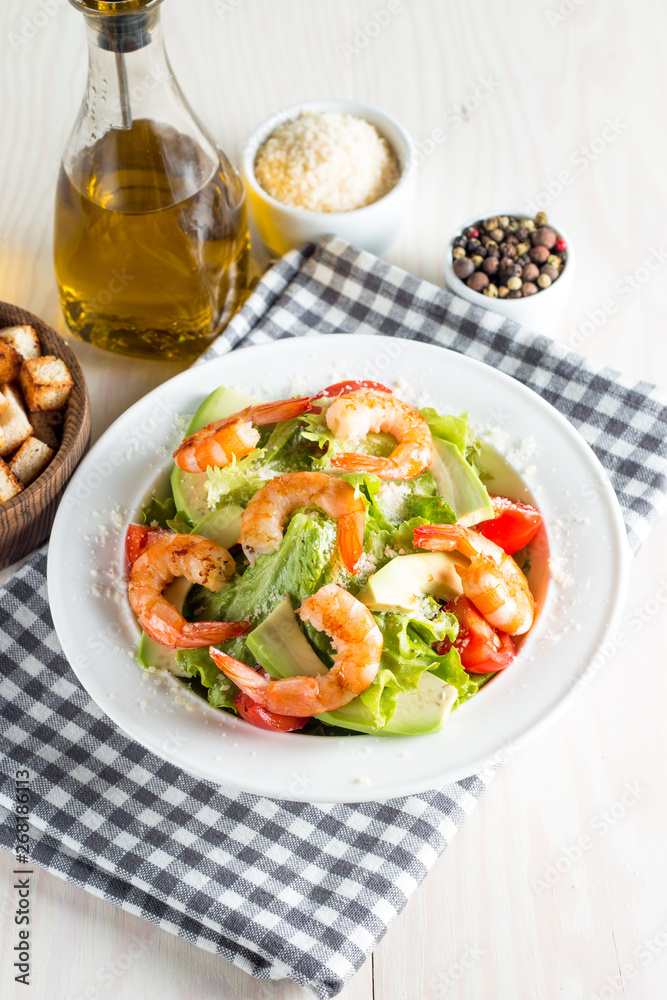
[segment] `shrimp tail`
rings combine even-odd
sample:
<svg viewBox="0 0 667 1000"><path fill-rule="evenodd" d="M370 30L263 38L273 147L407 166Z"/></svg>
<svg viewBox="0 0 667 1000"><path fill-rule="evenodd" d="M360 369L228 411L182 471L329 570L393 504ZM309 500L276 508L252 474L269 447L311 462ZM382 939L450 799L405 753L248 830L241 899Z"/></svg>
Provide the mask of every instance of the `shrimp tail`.
<svg viewBox="0 0 667 1000"><path fill-rule="evenodd" d="M310 409L311 401L307 396L274 401L250 407L244 414L254 424L259 426L286 421L301 415Z"/></svg>
<svg viewBox="0 0 667 1000"><path fill-rule="evenodd" d="M365 472L374 473L389 478L391 477L391 469L392 463L385 458L357 453L340 453L332 458L331 463L334 467L342 469L349 472L356 472L360 473ZM395 478L401 478L398 470L397 469Z"/></svg>
<svg viewBox="0 0 667 1000"><path fill-rule="evenodd" d="M221 651L212 646L209 649L209 654L218 668L242 690L255 700L261 702L265 696L270 682L267 678L249 666Z"/></svg>
<svg viewBox="0 0 667 1000"><path fill-rule="evenodd" d="M255 427L285 421L300 415L310 408L310 397L295 397L251 406L235 414L214 422L187 436L173 453L173 457L178 467L184 471L194 473L206 471L207 467L221 467L227 465L235 458L241 458L253 451L261 438Z"/></svg>
<svg viewBox="0 0 667 1000"><path fill-rule="evenodd" d="M214 642L221 642L247 633L252 627L250 622L212 622L184 623L179 628L166 618L161 618L156 616L153 620L142 622L144 630L152 639L168 648L176 649L181 648L191 649L204 647Z"/></svg>
<svg viewBox="0 0 667 1000"><path fill-rule="evenodd" d="M246 620L237 622L204 622L188 623L182 628L186 637L197 639L198 646L202 646L212 643L221 642L247 634L252 628L251 622Z"/></svg>
<svg viewBox="0 0 667 1000"><path fill-rule="evenodd" d="M355 575L359 561L363 552L363 546L365 519L365 512L361 510L342 516L338 522L338 533L337 537L339 549L345 566L350 575Z"/></svg>
<svg viewBox="0 0 667 1000"><path fill-rule="evenodd" d="M415 546L432 551L452 551L456 549L467 555L465 550L466 540L466 529L459 525L441 524L425 524L414 528L413 540Z"/></svg>

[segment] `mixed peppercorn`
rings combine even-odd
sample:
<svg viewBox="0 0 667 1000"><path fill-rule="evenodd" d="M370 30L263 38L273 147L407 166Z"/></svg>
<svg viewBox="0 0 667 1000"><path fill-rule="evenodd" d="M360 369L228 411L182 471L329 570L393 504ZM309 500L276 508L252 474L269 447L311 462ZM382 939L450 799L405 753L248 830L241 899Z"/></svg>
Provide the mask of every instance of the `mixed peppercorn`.
<svg viewBox="0 0 667 1000"><path fill-rule="evenodd" d="M462 234L453 240L453 272L472 289L487 296L514 299L530 296L551 286L559 277L567 261L567 244L554 229L547 225L547 215L540 211L534 218L507 216L498 216L479 221L463 230Z"/></svg>

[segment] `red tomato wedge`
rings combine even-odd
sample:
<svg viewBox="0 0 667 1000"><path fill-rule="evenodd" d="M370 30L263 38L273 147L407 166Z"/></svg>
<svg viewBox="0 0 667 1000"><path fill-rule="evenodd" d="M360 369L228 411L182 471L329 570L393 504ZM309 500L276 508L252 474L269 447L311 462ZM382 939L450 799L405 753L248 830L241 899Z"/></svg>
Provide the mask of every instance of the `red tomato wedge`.
<svg viewBox="0 0 667 1000"><path fill-rule="evenodd" d="M125 552L128 573L136 560L148 547L162 535L165 534L165 530L161 528L154 528L147 525L130 524L127 530L125 542Z"/></svg>
<svg viewBox="0 0 667 1000"><path fill-rule="evenodd" d="M246 721L257 728L277 732L288 732L302 729L311 717L299 717L283 715L271 712L257 703L244 692L239 691L234 700L234 705L240 716Z"/></svg>
<svg viewBox="0 0 667 1000"><path fill-rule="evenodd" d="M535 536L542 521L542 516L539 511L530 505L496 496L490 496L495 515L493 519L481 522L475 526L483 535L497 544L508 554L512 555L528 544Z"/></svg>
<svg viewBox="0 0 667 1000"><path fill-rule="evenodd" d="M516 654L514 643L511 636L492 627L465 596L460 596L447 604L444 609L453 614L459 622L459 631L453 644L459 653L463 668L470 673L488 673L503 670L512 662ZM441 655L449 651L452 645L448 638L436 645L436 651Z"/></svg>
<svg viewBox="0 0 667 1000"><path fill-rule="evenodd" d="M373 381L343 381L327 387L310 399L314 400L324 397L335 397L355 391L359 389L371 389L392 394L392 390L381 384Z"/></svg>

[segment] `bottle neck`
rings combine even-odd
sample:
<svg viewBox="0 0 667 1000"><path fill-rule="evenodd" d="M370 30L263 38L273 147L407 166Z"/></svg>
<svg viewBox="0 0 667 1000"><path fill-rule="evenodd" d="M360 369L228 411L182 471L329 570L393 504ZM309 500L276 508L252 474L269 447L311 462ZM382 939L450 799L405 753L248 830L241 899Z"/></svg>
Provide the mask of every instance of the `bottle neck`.
<svg viewBox="0 0 667 1000"><path fill-rule="evenodd" d="M84 100L85 113L103 132L110 128L129 129L137 118L155 118L156 106L180 96L165 49L159 9L114 16L85 15L89 57L89 69L87 91Z"/></svg>
<svg viewBox="0 0 667 1000"><path fill-rule="evenodd" d="M136 182L136 171L153 171L174 202L188 198L204 187L220 166L220 153L214 141L191 110L173 74L165 49L158 0L146 0L151 6L147 10L142 0L122 0L129 5L122 14L90 12L90 5L84 12L88 42L89 68L86 92L63 157L63 166L74 186L103 205L105 197L94 178L104 172L106 188L130 189ZM75 0L76 4L100 5L104 0Z"/></svg>
<svg viewBox="0 0 667 1000"><path fill-rule="evenodd" d="M128 53L137 51L152 43L154 34L160 30L160 12L156 10L129 12L123 15L107 16L87 14L85 18L89 44L111 52Z"/></svg>

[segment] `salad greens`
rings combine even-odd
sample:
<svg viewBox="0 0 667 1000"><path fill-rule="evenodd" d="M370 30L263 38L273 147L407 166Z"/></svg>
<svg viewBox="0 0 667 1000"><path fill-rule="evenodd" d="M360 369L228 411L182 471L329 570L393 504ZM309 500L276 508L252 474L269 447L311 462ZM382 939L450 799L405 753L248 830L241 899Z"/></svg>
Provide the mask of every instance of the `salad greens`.
<svg viewBox="0 0 667 1000"><path fill-rule="evenodd" d="M303 509L292 515L278 551L260 556L251 567L238 547L229 544L237 563L236 573L217 594L195 585L186 596L182 612L189 621L248 620L257 629L287 597L295 612L302 601L327 583L336 583L358 596L372 575L401 555L424 552L413 545L413 529L423 523L451 524L464 517L472 524L477 513L490 510L490 499L472 463L476 445L466 416L443 415L430 408L421 411L431 430L438 457L437 465L411 480L385 482L371 473L342 473L331 466L331 458L344 447L327 428L325 403L320 414L312 413L261 429L259 445L252 453L222 468L209 468L206 474L174 471L171 483L175 496L187 500L188 511L178 510L174 497L152 498L143 511L143 523L184 532L206 532L206 524L215 522L215 512L240 511L271 477L288 472L315 470L337 475L353 486L366 507L364 549L356 576L349 575L338 554L336 523L320 510ZM422 704L419 699L441 698L448 685L456 691L455 708L473 695L493 675L470 675L463 669L454 644L459 622L433 597L423 593L410 611L397 608L373 614L384 640L380 666L374 682L347 707L315 717L304 732L419 732L432 731L406 715L406 707ZM178 650L175 656L179 669L190 675L214 707L232 710L237 688L214 664L206 648ZM238 409L239 394L220 388L202 405L188 432ZM325 667L331 667L334 652L328 636L296 617L300 632ZM248 665L272 670L270 663L258 663L245 636L226 641L219 648ZM354 442L354 450L388 456L396 442L387 434L370 434L364 443ZM392 720L400 717L403 728L392 730ZM441 642L446 652L435 652Z"/></svg>

